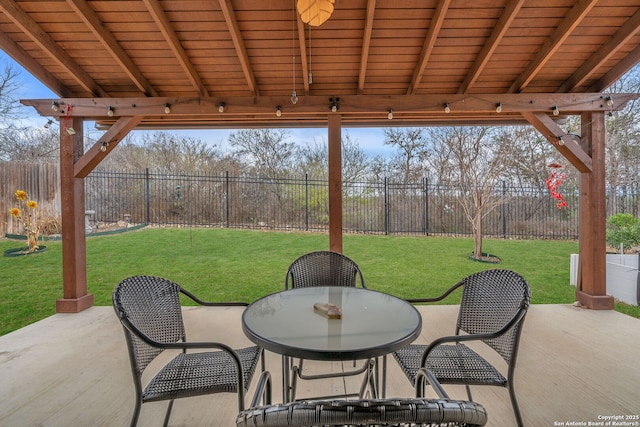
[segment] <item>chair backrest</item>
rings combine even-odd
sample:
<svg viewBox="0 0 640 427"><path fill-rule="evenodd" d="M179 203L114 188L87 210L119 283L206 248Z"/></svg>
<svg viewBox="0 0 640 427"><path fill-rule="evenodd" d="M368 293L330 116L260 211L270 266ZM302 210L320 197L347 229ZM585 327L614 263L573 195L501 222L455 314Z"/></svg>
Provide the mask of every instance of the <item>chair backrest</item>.
<svg viewBox="0 0 640 427"><path fill-rule="evenodd" d="M484 341L500 354L508 364L515 357L525 315L530 303L530 289L528 283L522 276L515 272L503 269L490 269L473 274L462 280L463 291L457 324L458 332L461 330L471 334L496 332L509 323L512 319L516 319L512 327L505 333L500 336Z"/></svg>
<svg viewBox="0 0 640 427"><path fill-rule="evenodd" d="M357 264L350 258L340 253L331 251L316 251L305 254L299 257L289 266L285 280L285 289L294 288L324 286L336 286L355 287L359 278L362 288L366 287L364 281L361 271Z"/></svg>
<svg viewBox="0 0 640 427"><path fill-rule="evenodd" d="M151 346L141 339L139 333L156 342L173 343L186 340L179 295L180 286L169 280L152 276L134 276L125 279L118 284L113 293L113 305L116 312L123 325L134 374L140 376L149 363L161 353L163 349Z"/></svg>
<svg viewBox="0 0 640 427"><path fill-rule="evenodd" d="M361 400L298 401L286 404L271 405L251 408L240 413L236 422L237 426L247 427L288 426L292 427L315 426L322 426L326 427L350 425L361 426L443 426L484 426L487 421L487 415L483 406L474 402L440 399L406 398L389 398L391 399Z"/></svg>

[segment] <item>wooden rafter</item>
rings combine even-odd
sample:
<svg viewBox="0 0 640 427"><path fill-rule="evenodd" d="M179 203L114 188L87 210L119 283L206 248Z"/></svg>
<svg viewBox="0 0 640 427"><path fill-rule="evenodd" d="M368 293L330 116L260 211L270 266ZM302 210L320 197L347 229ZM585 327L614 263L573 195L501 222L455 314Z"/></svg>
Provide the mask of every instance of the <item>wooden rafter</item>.
<svg viewBox="0 0 640 427"><path fill-rule="evenodd" d="M67 0L67 2L92 32L115 61L131 79L141 92L147 96L158 96L158 93L143 75L123 49L112 34L104 28L103 24L92 9L88 5L85 0Z"/></svg>
<svg viewBox="0 0 640 427"><path fill-rule="evenodd" d="M189 80L201 96L210 96L208 91L181 44L180 40L172 26L165 12L157 0L142 0L159 28L175 57L179 62Z"/></svg>
<svg viewBox="0 0 640 427"><path fill-rule="evenodd" d="M598 0L580 0L572 9L567 16L548 39L524 72L516 79L509 89L508 93L516 93L521 91L529 85L542 68L558 50L562 44L571 34L584 18L598 2Z"/></svg>
<svg viewBox="0 0 640 427"><path fill-rule="evenodd" d="M458 90L459 94L465 93L475 84L500 43L526 0L512 0L506 7L497 24L494 28L489 38L482 48L468 74Z"/></svg>
<svg viewBox="0 0 640 427"><path fill-rule="evenodd" d="M309 74L309 64L307 60L307 54L305 38L305 25L302 21L296 12L296 23L297 33L299 45L299 53L300 55L303 80L304 91L305 95L309 95L310 91Z"/></svg>
<svg viewBox="0 0 640 427"><path fill-rule="evenodd" d="M242 69L250 91L256 96L260 95L247 53L246 49L230 0L220 0L219 2L226 22Z"/></svg>
<svg viewBox="0 0 640 427"><path fill-rule="evenodd" d="M362 93L365 84L370 45L375 13L376 0L368 0L367 3L366 15L364 25L364 31L362 41L362 46L360 60L360 69L358 77L358 93Z"/></svg>
<svg viewBox="0 0 640 427"><path fill-rule="evenodd" d="M11 0L0 0L0 10L13 21L15 25L45 52L49 55L51 59L64 69L86 90L94 96L104 97L109 95L89 76L89 74L72 59L67 52L63 49L28 15Z"/></svg>
<svg viewBox="0 0 640 427"><path fill-rule="evenodd" d="M596 83L592 86L591 91L598 92L603 91L610 86L628 71L632 69L634 65L640 62L640 46L638 46L622 60L619 62Z"/></svg>
<svg viewBox="0 0 640 427"><path fill-rule="evenodd" d="M431 55L434 46L448 10L451 0L439 0L433 19L431 21L423 46L418 63L413 74L411 83L407 91L408 95L414 94L418 88L422 79L426 67Z"/></svg>

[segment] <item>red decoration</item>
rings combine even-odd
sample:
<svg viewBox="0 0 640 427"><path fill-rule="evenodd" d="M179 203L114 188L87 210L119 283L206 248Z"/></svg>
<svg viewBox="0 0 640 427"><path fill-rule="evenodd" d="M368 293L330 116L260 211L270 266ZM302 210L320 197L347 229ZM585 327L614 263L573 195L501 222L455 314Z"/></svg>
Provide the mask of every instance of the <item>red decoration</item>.
<svg viewBox="0 0 640 427"><path fill-rule="evenodd" d="M566 175L555 170L554 170L546 181L547 188L549 189L552 198L557 200L556 208L560 209L568 207L568 205L564 197L559 190L559 188L566 178ZM551 168L558 169L564 167L561 165L556 163L552 163L548 165Z"/></svg>

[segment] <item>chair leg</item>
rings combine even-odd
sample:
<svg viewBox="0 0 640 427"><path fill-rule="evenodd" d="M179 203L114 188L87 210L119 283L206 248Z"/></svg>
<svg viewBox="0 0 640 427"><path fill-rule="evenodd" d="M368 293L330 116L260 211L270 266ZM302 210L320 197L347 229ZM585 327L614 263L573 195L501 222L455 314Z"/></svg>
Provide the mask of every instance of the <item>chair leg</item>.
<svg viewBox="0 0 640 427"><path fill-rule="evenodd" d="M473 401L473 400L470 387L469 385L465 385L465 386L467 393L468 399L469 401Z"/></svg>
<svg viewBox="0 0 640 427"><path fill-rule="evenodd" d="M136 403L130 425L132 427L136 427L139 417L141 407L142 403L139 398L138 400L137 398Z"/></svg>
<svg viewBox="0 0 640 427"><path fill-rule="evenodd" d="M512 382L509 382L508 386L509 392L514 414L516 419L517 425L518 427L522 427L523 423L518 403L516 397Z"/></svg>
<svg viewBox="0 0 640 427"><path fill-rule="evenodd" d="M165 417L163 425L165 427L167 427L171 413L174 401L175 400L170 400Z"/></svg>

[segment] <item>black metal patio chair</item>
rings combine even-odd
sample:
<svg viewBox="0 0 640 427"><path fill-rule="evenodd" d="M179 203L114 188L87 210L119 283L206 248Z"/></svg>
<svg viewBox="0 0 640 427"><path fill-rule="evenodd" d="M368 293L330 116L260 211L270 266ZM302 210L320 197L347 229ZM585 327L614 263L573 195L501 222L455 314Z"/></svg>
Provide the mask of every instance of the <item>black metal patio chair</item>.
<svg viewBox="0 0 640 427"><path fill-rule="evenodd" d="M115 311L123 326L136 393L135 409L131 421L131 426L136 426L142 403L166 400L170 401L165 415L164 426L169 422L174 399L222 392L237 393L239 410L244 409L244 398L258 362L263 352L259 347L255 346L235 350L221 342L187 342L180 301L180 293L202 305L212 306L229 305L247 305L243 303L211 303L202 301L172 281L154 276L134 276L125 279L118 284L113 293L113 304ZM168 349L181 350L174 358L153 374L151 379L143 382L143 375L151 362ZM191 352L186 350L216 350L217 351ZM265 370L264 357L261 370Z"/></svg>
<svg viewBox="0 0 640 427"><path fill-rule="evenodd" d="M441 301L458 288L463 288L457 323L454 336L447 336L436 339L428 345L411 345L394 353L395 358L410 381L415 387L417 371L423 366L433 373L441 384L462 384L466 386L468 399L472 400L470 385L484 385L507 387L517 424L522 427L522 419L514 388L514 374L520 338L524 321L530 302L530 289L526 280L519 274L509 270L499 269L492 269L470 275L436 298L412 299L407 301L414 303ZM492 364L478 353L465 344L473 341L483 343L499 354L506 363L506 373Z"/></svg>
<svg viewBox="0 0 640 427"><path fill-rule="evenodd" d="M324 427L361 426L405 426L409 427L430 426L465 426L469 427L484 426L488 420L485 408L478 403L458 400L451 400L431 373L422 369L418 375L420 385L429 383L439 395L437 399L427 399L421 396L421 391L416 389L416 398L399 398L377 399L300 401L281 404L271 404L270 379L267 372L263 373L249 408L239 413L236 419L236 427L303 427L320 426ZM264 400L262 406L258 406L260 399Z"/></svg>
<svg viewBox="0 0 640 427"><path fill-rule="evenodd" d="M356 287L359 283L362 288L366 288L363 275L357 263L347 256L341 253L332 251L315 251L304 254L292 262L288 269L285 279L285 290L306 287L333 286ZM367 377L364 382L358 395L363 395L366 386L372 382L373 363L369 359L359 368L338 373L316 374L307 374L303 372L304 359L299 359L296 366L292 360L291 370L293 374L292 379L291 400L295 400L297 379L306 380L311 380L351 376L357 375L366 372Z"/></svg>

